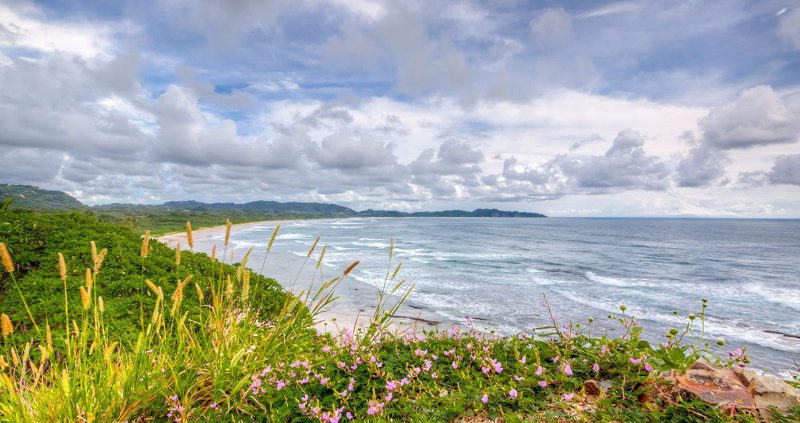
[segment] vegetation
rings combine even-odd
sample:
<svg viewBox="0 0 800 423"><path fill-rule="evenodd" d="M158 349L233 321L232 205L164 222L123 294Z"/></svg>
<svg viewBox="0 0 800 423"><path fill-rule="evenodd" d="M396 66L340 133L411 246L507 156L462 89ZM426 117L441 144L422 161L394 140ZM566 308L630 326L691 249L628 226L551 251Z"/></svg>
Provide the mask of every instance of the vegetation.
<svg viewBox="0 0 800 423"><path fill-rule="evenodd" d="M353 217L546 217L542 214L490 209L477 209L473 211L453 210L430 212L415 212L411 213L382 210L369 210L358 212L349 208L330 203L258 201L239 204L235 203L205 203L194 201L173 201L158 205L124 204L113 204L88 207L64 192L43 190L33 186L0 184L0 202L11 201L10 208L40 211L89 210L104 222L115 223L128 227L140 235L149 230L154 235L180 231L186 221L192 221L196 228L223 225L228 218L235 223L289 219L340 218Z"/></svg>
<svg viewBox="0 0 800 423"><path fill-rule="evenodd" d="M44 210L77 210L89 208L75 198L61 191L55 191L43 190L33 186L25 185L18 185L0 184L0 203L9 201L8 206L19 209Z"/></svg>
<svg viewBox="0 0 800 423"><path fill-rule="evenodd" d="M238 266L223 264L206 255L182 251L180 258L165 246L137 236L127 229L99 222L95 217L79 213L50 215L4 210L0 220L0 256L3 266L0 367L0 421L304 421L445 421L502 417L507 421L752 421L752 417L740 410L723 410L686 398L671 397L657 374L668 369L684 369L703 356L723 365L743 364L747 357L741 352L724 361L710 357L698 338L704 317L705 301L699 314L687 317L685 327L672 329L658 347L641 340L642 328L623 306L614 318L625 330L619 338L591 337L585 325L556 323L505 339L473 331L471 323L440 332L394 333L389 329L392 315L412 289L398 277L399 266L388 270L375 314L367 327L333 336L316 332L313 325L321 310L334 304L336 288L359 263L353 263L314 292L291 296L278 289L274 281L248 273L246 256ZM324 249L310 248L307 259L323 262ZM596 393L590 381L602 381L606 388ZM275 235L264 248L270 251Z"/></svg>

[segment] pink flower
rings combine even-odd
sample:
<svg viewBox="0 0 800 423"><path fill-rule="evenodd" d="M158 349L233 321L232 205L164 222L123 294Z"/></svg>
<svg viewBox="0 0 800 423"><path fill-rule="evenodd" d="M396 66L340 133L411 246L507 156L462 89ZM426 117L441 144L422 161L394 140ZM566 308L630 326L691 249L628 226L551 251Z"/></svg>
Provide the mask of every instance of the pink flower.
<svg viewBox="0 0 800 423"><path fill-rule="evenodd" d="M645 365L644 367L647 372L652 372L653 370L652 365L651 367L650 363L645 363Z"/></svg>
<svg viewBox="0 0 800 423"><path fill-rule="evenodd" d="M326 346L322 347L322 352L327 353L329 353L331 351L331 347L329 346Z"/></svg>
<svg viewBox="0 0 800 423"><path fill-rule="evenodd" d="M517 390L512 388L509 392L509 395L511 399L516 399L518 395Z"/></svg>
<svg viewBox="0 0 800 423"><path fill-rule="evenodd" d="M353 418L353 417L352 413L348 411L349 412L345 412L347 413L345 414L348 419L348 420L352 420Z"/></svg>
<svg viewBox="0 0 800 423"><path fill-rule="evenodd" d="M600 370L599 364L598 363L594 363L592 368L595 373L598 373Z"/></svg>
<svg viewBox="0 0 800 423"><path fill-rule="evenodd" d="M458 367L458 363L455 361L453 361L452 364L453 369L457 369Z"/></svg>
<svg viewBox="0 0 800 423"><path fill-rule="evenodd" d="M540 376L542 374L543 370L542 366L538 366L536 371L535 374L536 376Z"/></svg>
<svg viewBox="0 0 800 423"><path fill-rule="evenodd" d="M484 394L481 399L481 400L483 404L487 404L488 402L488 394Z"/></svg>
<svg viewBox="0 0 800 423"><path fill-rule="evenodd" d="M538 383L539 386L543 388L547 387L547 382L543 380L540 380Z"/></svg>
<svg viewBox="0 0 800 423"><path fill-rule="evenodd" d="M562 398L566 401L570 401L572 400L574 396L574 392L572 393L562 395Z"/></svg>
<svg viewBox="0 0 800 423"><path fill-rule="evenodd" d="M519 361L519 363L524 364L528 361L527 360L526 356L523 356Z"/></svg>
<svg viewBox="0 0 800 423"><path fill-rule="evenodd" d="M642 358L635 359L632 357L630 357L629 361L633 364L637 364L637 365L642 363Z"/></svg>
<svg viewBox="0 0 800 423"><path fill-rule="evenodd" d="M278 380L276 387L277 390L281 390L286 385L282 380Z"/></svg>
<svg viewBox="0 0 800 423"><path fill-rule="evenodd" d="M518 382L523 380L524 378L517 375L515 375L514 378Z"/></svg>
<svg viewBox="0 0 800 423"><path fill-rule="evenodd" d="M393 396L392 392L390 392L386 395L385 400L387 402L388 402L392 400Z"/></svg>
<svg viewBox="0 0 800 423"><path fill-rule="evenodd" d="M564 370L563 368L565 374L570 377L573 376L573 373L570 365L565 363L564 368Z"/></svg>

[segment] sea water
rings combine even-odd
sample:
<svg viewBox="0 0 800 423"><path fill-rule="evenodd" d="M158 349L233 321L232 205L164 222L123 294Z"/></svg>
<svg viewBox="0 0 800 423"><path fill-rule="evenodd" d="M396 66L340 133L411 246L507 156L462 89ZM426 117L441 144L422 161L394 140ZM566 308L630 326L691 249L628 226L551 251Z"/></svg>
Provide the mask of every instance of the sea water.
<svg viewBox="0 0 800 423"><path fill-rule="evenodd" d="M726 346L715 351L721 354L745 345L755 367L785 374L800 357L800 220L599 218L355 218L300 221L283 225L274 250L304 258L316 237L321 236L320 245L328 245L325 261L328 268L343 268L355 260L362 260L349 283L382 284L388 268L402 262L401 277L417 284L406 305L408 310L423 310L436 316L445 324L461 323L470 315L481 329L509 335L549 323L551 318L544 301L546 297L559 324L579 322L586 326L590 316L596 321L588 327L592 334L619 333L619 328L606 317L611 313L619 314L621 304L643 324L646 339L661 343L670 327L683 327L687 314L700 312L701 298L709 299L705 322L705 336L714 348L717 338L724 338ZM255 245L254 268L274 226L268 223L235 232L234 245L240 249ZM391 240L394 244L394 264L387 264Z"/></svg>

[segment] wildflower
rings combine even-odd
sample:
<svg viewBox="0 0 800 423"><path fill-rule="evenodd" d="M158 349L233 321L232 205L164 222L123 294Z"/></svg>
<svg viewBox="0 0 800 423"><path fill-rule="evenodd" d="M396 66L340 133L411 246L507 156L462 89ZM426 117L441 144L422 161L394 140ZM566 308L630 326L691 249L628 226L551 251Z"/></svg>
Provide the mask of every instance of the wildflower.
<svg viewBox="0 0 800 423"><path fill-rule="evenodd" d="M512 400L517 398L518 394L516 390L516 389L511 388L509 392L509 395Z"/></svg>
<svg viewBox="0 0 800 423"><path fill-rule="evenodd" d="M386 389L390 391L395 391L397 387L397 386L396 382L392 381L388 381L386 385Z"/></svg>
<svg viewBox="0 0 800 423"><path fill-rule="evenodd" d="M515 375L514 378L518 382L523 380L524 378L517 375Z"/></svg>
<svg viewBox="0 0 800 423"><path fill-rule="evenodd" d="M431 369L432 365L431 361L426 359L423 365L423 370L427 372L428 371Z"/></svg>
<svg viewBox="0 0 800 423"><path fill-rule="evenodd" d="M634 364L638 365L642 363L642 358L635 359L632 357L630 357L629 360L632 364Z"/></svg>
<svg viewBox="0 0 800 423"><path fill-rule="evenodd" d="M600 369L600 368L598 363L594 363L592 369L595 373L599 373Z"/></svg>
<svg viewBox="0 0 800 423"><path fill-rule="evenodd" d="M543 368L542 366L538 366L536 371L535 374L536 376L540 376L543 372Z"/></svg>
<svg viewBox="0 0 800 423"><path fill-rule="evenodd" d="M574 376L570 365L566 363L565 362L563 370L566 375L570 377Z"/></svg>
<svg viewBox="0 0 800 423"><path fill-rule="evenodd" d="M572 393L562 395L562 398L566 401L571 401L574 397L574 392L570 392Z"/></svg>
<svg viewBox="0 0 800 423"><path fill-rule="evenodd" d="M392 392L390 392L386 395L385 400L387 402L388 402L392 400L393 396Z"/></svg>
<svg viewBox="0 0 800 423"><path fill-rule="evenodd" d="M547 382L543 380L542 380L538 382L538 385L543 388L547 387Z"/></svg>
<svg viewBox="0 0 800 423"><path fill-rule="evenodd" d="M652 365L651 367L650 363L645 363L645 365L644 367L647 372L652 372L653 370Z"/></svg>
<svg viewBox="0 0 800 423"><path fill-rule="evenodd" d="M347 413L345 414L348 419L348 420L352 420L354 418L351 412L347 411L349 412L345 412Z"/></svg>
<svg viewBox="0 0 800 423"><path fill-rule="evenodd" d="M453 369L457 369L458 367L458 363L455 361L453 361L452 364Z"/></svg>
<svg viewBox="0 0 800 423"><path fill-rule="evenodd" d="M483 404L487 404L488 402L488 394L484 394L481 399L481 401Z"/></svg>
<svg viewBox="0 0 800 423"><path fill-rule="evenodd" d="M277 383L276 388L277 390L281 390L284 386L286 386L285 382L281 381L283 380L278 380Z"/></svg>
<svg viewBox="0 0 800 423"><path fill-rule="evenodd" d="M523 356L519 361L519 363L524 364L526 364L527 360L526 356Z"/></svg>

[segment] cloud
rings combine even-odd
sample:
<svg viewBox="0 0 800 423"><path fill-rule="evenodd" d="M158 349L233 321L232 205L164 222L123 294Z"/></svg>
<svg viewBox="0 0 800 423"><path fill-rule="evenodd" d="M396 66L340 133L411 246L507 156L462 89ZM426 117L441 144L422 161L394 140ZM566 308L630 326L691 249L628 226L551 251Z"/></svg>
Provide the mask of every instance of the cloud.
<svg viewBox="0 0 800 423"><path fill-rule="evenodd" d="M676 169L675 178L679 187L705 187L721 179L725 173L725 167L730 161L727 154L725 152L703 145L690 150L687 156L680 161Z"/></svg>
<svg viewBox="0 0 800 423"><path fill-rule="evenodd" d="M570 16L563 8L547 8L537 13L531 21L529 25L531 33L535 41L540 42L545 42L562 43L568 41L572 35L572 21Z"/></svg>
<svg viewBox="0 0 800 423"><path fill-rule="evenodd" d="M779 13L778 35L791 46L796 50L800 50L800 4L790 10L788 13ZM784 12L787 9L784 9L780 12Z"/></svg>
<svg viewBox="0 0 800 423"><path fill-rule="evenodd" d="M602 17L621 14L632 13L639 11L642 7L639 3L632 1L621 1L619 2L612 3L593 9L589 10L579 15L582 19Z"/></svg>
<svg viewBox="0 0 800 423"><path fill-rule="evenodd" d="M645 140L643 135L633 130L627 129L620 132L613 142L612 146L601 156L574 156L566 155L558 157L555 161L563 174L572 180L576 187L580 190L587 189L600 191L623 188L627 189L664 190L669 186L670 167L664 161L654 156L647 155L643 148Z"/></svg>
<svg viewBox="0 0 800 423"><path fill-rule="evenodd" d="M704 141L708 146L724 150L751 147L762 145L789 143L796 142L800 133L800 120L797 119L800 109L791 110L783 99L771 87L762 85L745 90L732 102L712 109L707 116L700 121L699 125L704 133Z"/></svg>
<svg viewBox="0 0 800 423"><path fill-rule="evenodd" d="M87 59L102 56L108 56L113 48L111 37L113 33L111 26L103 24L80 22L47 22L42 10L35 6L19 2L15 7L5 4L0 4L0 47L31 49L46 52L60 52L78 56ZM127 30L123 25L118 25Z"/></svg>
<svg viewBox="0 0 800 423"><path fill-rule="evenodd" d="M705 187L722 179L726 172L726 167L731 161L727 151L773 145L790 144L796 142L800 133L800 122L796 117L800 111L800 107L784 99L769 86L758 86L744 90L734 101L712 108L709 113L697 123L702 133L699 145L690 150L677 166L675 178L680 187ZM738 179L753 182L755 174L744 174Z"/></svg>
<svg viewBox="0 0 800 423"><path fill-rule="evenodd" d="M393 144L364 139L352 134L342 133L323 138L318 148L312 150L311 155L317 163L326 168L343 169L354 169L372 167L384 167L396 163L396 157L393 152L394 148Z"/></svg>
<svg viewBox="0 0 800 423"><path fill-rule="evenodd" d="M777 158L774 165L768 175L769 180L774 184L783 184L800 185L800 154L794 155L782 155Z"/></svg>

